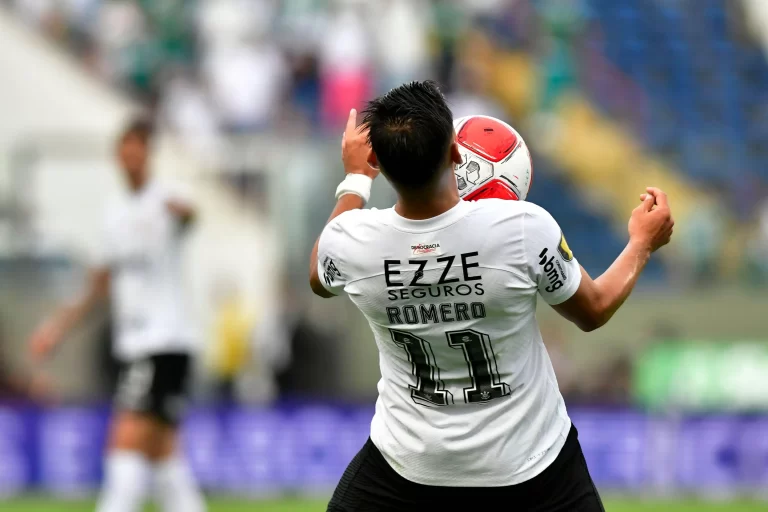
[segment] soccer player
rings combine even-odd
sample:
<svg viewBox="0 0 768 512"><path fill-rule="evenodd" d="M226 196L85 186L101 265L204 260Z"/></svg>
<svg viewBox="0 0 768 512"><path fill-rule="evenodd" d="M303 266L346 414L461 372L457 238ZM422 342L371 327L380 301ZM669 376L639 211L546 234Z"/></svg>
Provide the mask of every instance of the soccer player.
<svg viewBox="0 0 768 512"><path fill-rule="evenodd" d="M117 147L117 156L129 189L129 195L123 202L113 204L106 217L106 227L98 260L90 271L87 287L82 295L59 308L31 337L31 350L38 359L44 357L101 301L111 294L116 333L115 345L116 357L125 364L119 380L105 466L105 481L96 512L136 512L141 511L154 483L158 504L167 512L202 512L205 506L190 473L177 452L178 425L184 408L196 337L185 309L181 269L181 241L195 217L195 209L186 195L150 175L148 162L152 139L152 125L140 119L129 125L120 138Z"/></svg>
<svg viewBox="0 0 768 512"><path fill-rule="evenodd" d="M584 512L604 510L589 473L573 426L569 418L535 317L537 295L586 332L604 325L628 297L651 254L670 240L673 222L665 193L649 187L629 219L629 244L603 276L593 280L576 261L557 222L543 209L529 202L489 199L471 202L460 201L452 166L461 162L450 111L441 92L432 82L415 82L397 88L368 104L360 129L352 111L341 146L346 177L337 190L337 204L311 255L310 283L315 294L328 298L345 291L369 321L380 355L381 381L370 438L348 467L329 504L328 511L380 511L461 510L486 504L502 510ZM382 210L364 209L373 180L381 170L399 195L395 207Z"/></svg>

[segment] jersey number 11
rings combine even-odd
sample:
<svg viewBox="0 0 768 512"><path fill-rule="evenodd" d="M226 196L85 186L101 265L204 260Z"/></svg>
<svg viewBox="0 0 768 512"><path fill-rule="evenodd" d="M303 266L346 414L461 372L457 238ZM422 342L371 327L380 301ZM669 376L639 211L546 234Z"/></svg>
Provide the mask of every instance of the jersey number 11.
<svg viewBox="0 0 768 512"><path fill-rule="evenodd" d="M510 387L505 383L501 382L491 341L489 336L471 329L445 332L449 346L462 351L468 368L470 383L463 391L465 403L481 403L509 395ZM390 329L393 341L405 350L412 365L412 372L416 380L416 385L411 385L411 395L416 404L428 406L441 406L454 404L453 395L445 389L430 343L426 340L407 332Z"/></svg>

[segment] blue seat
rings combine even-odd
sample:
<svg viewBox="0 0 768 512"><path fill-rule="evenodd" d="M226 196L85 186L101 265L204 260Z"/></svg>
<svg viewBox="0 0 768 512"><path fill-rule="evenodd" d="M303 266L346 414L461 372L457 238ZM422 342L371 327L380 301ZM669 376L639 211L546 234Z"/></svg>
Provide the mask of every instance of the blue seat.
<svg viewBox="0 0 768 512"><path fill-rule="evenodd" d="M768 64L761 50L730 39L725 0L698 0L695 9L684 10L680 4L651 0L587 0L595 22L600 25L604 40L597 46L607 59L637 84L647 95L649 110L646 125L638 127L640 137L652 148L673 159L690 178L696 181L722 179L723 164L750 169L768 178L768 170L764 170L768 143L768 109L764 112L759 106L768 104ZM602 99L595 96L594 101L600 105ZM730 178L726 183L738 187Z"/></svg>

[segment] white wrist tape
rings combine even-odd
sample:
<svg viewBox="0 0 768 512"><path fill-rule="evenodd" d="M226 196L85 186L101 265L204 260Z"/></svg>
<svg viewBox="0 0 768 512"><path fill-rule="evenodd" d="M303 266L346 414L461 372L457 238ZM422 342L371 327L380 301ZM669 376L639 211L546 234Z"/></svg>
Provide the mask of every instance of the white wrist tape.
<svg viewBox="0 0 768 512"><path fill-rule="evenodd" d="M341 182L337 188L335 197L337 200L343 195L351 193L357 195L363 199L366 205L370 197L371 189L373 180L369 177L361 174L347 174L345 179Z"/></svg>

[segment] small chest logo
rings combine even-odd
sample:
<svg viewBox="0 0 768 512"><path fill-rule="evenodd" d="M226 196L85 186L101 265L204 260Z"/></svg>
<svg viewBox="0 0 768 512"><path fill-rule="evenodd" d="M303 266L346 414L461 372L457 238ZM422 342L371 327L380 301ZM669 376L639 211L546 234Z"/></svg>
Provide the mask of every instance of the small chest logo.
<svg viewBox="0 0 768 512"><path fill-rule="evenodd" d="M442 254L441 246L439 242L433 242L429 243L420 243L414 244L410 246L411 252L411 256L438 255Z"/></svg>

